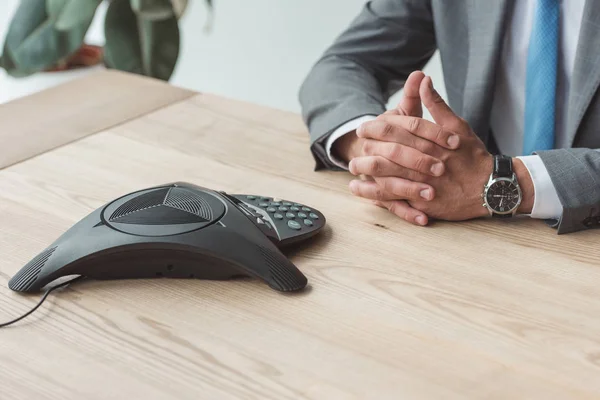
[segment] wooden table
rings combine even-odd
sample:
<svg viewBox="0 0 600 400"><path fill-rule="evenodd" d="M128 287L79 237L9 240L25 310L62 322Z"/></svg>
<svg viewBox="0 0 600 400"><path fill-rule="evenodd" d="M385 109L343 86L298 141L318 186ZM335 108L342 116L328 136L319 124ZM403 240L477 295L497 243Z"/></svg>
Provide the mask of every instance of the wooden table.
<svg viewBox="0 0 600 400"><path fill-rule="evenodd" d="M56 294L30 319L0 332L0 400L35 399L559 399L600 398L600 262L598 230L560 236L539 221L528 220L439 223L427 228L414 227L348 194L346 173L314 172L305 129L298 115L171 87L157 81L107 71L0 107L0 320L7 320L28 310L40 297L15 294L7 288L7 282L25 263L78 220L106 202L127 192L180 179L224 191L272 195L312 205L327 214L329 227L310 244L289 256L308 277L310 287L300 295L282 295L258 281L213 282L196 280L85 281Z"/></svg>

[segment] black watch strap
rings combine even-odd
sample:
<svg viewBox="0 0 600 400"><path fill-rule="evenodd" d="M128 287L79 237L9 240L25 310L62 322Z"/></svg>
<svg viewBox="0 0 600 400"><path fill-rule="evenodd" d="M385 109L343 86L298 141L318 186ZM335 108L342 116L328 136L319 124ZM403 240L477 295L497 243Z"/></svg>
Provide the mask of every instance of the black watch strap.
<svg viewBox="0 0 600 400"><path fill-rule="evenodd" d="M513 172L512 157L507 156L503 155L495 155L494 158L494 162L493 173L494 177L501 177L512 178ZM500 214L492 211L492 217L497 218L510 218L514 215L510 214Z"/></svg>
<svg viewBox="0 0 600 400"><path fill-rule="evenodd" d="M513 174L512 158L508 156L502 155L495 155L494 158L494 166L493 173L494 177L503 177L512 178Z"/></svg>
<svg viewBox="0 0 600 400"><path fill-rule="evenodd" d="M513 216L513 214L501 214L494 212L492 212L492 217L495 218L512 218Z"/></svg>

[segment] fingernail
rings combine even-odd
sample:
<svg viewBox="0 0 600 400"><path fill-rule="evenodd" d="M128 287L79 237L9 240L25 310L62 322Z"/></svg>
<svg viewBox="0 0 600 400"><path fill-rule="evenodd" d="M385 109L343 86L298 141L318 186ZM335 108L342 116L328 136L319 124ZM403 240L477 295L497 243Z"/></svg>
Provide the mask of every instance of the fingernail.
<svg viewBox="0 0 600 400"><path fill-rule="evenodd" d="M415 219L418 224L422 226L424 226L426 223L425 217L421 215L418 215Z"/></svg>
<svg viewBox="0 0 600 400"><path fill-rule="evenodd" d="M444 168L443 164L441 163L436 163L431 167L431 171L433 175L438 176L442 175Z"/></svg>
<svg viewBox="0 0 600 400"><path fill-rule="evenodd" d="M354 159L351 159L348 164L348 169L351 174L356 175L353 171L354 169Z"/></svg>
<svg viewBox="0 0 600 400"><path fill-rule="evenodd" d="M429 77L429 87L432 92L434 89L433 82L431 77Z"/></svg>
<svg viewBox="0 0 600 400"><path fill-rule="evenodd" d="M447 144L448 142L449 147L453 148L457 148L459 144L459 139L458 135L451 135L448 139Z"/></svg>
<svg viewBox="0 0 600 400"><path fill-rule="evenodd" d="M432 194L430 189L428 188L429 189L425 189L420 192L420 196L424 199L426 200L430 200Z"/></svg>

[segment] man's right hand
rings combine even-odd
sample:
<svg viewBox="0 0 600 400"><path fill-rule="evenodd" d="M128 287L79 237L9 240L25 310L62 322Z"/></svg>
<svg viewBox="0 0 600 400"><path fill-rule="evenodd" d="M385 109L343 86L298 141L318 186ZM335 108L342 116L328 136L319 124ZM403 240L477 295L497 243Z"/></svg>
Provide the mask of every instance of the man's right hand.
<svg viewBox="0 0 600 400"><path fill-rule="evenodd" d="M411 74L404 85L404 95L397 108L388 111L376 120L365 124L369 124L369 129L380 129L383 136L393 137L393 141L399 143L394 147L407 149L402 154L402 162L396 169L403 169L412 173L438 176L444 174L444 167L442 162L434 157L436 151L431 145L454 149L458 148L458 144L451 146L447 143L447 138L439 137L429 137L421 138L416 136L407 129L401 129L397 126L386 123L383 119L391 115L422 117L422 106L419 90L421 83L426 76L420 70ZM426 225L429 217L424 213L411 207L402 194L387 192L374 181L372 177L387 177L394 172L376 166L385 164L379 155L367 157L364 147L367 142L353 131L343 136L334 143L333 151L336 156L349 163L350 172L356 174L357 169L365 170L364 166L357 168L356 162L372 164L373 168L367 169L374 172L366 178L371 182L367 185L357 185L354 181L350 183L350 191L357 196L369 198L378 198L384 200L397 200L396 205L405 208L405 220L422 225ZM414 183L415 189L427 202L433 200L436 192L429 185L422 183ZM420 151L419 148L431 151ZM366 189L371 193L363 193Z"/></svg>
<svg viewBox="0 0 600 400"><path fill-rule="evenodd" d="M424 73L420 71L415 71L410 75L405 83L403 98L396 108L387 111L382 115L399 115L421 117L423 113L422 109L422 105L419 93L419 89L421 82L425 77ZM358 137L356 131L352 131L335 141L332 149L334 154L340 159L348 163L353 159L357 157L361 157L365 155L362 149L364 143L364 139Z"/></svg>

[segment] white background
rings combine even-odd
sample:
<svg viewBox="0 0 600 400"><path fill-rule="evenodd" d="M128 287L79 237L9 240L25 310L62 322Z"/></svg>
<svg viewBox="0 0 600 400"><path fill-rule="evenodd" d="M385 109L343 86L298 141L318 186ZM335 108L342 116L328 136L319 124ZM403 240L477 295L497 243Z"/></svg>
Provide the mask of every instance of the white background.
<svg viewBox="0 0 600 400"><path fill-rule="evenodd" d="M359 12L366 0L215 0L215 12L213 28L210 34L204 31L207 15L203 0L191 0L188 12L181 22L182 36L182 50L177 68L171 80L171 84L199 91L212 93L297 112L301 109L296 98L301 83L311 67L325 49ZM0 103L32 93L88 73L90 69L82 71L47 74L41 74L23 79L13 79L0 70ZM10 20L20 0L1 0L0 5L0 36L3 40ZM103 44L103 18L106 7L101 7L87 37L93 44ZM440 92L445 96L439 60L436 55L425 71L432 76ZM391 102L397 101L397 95Z"/></svg>

